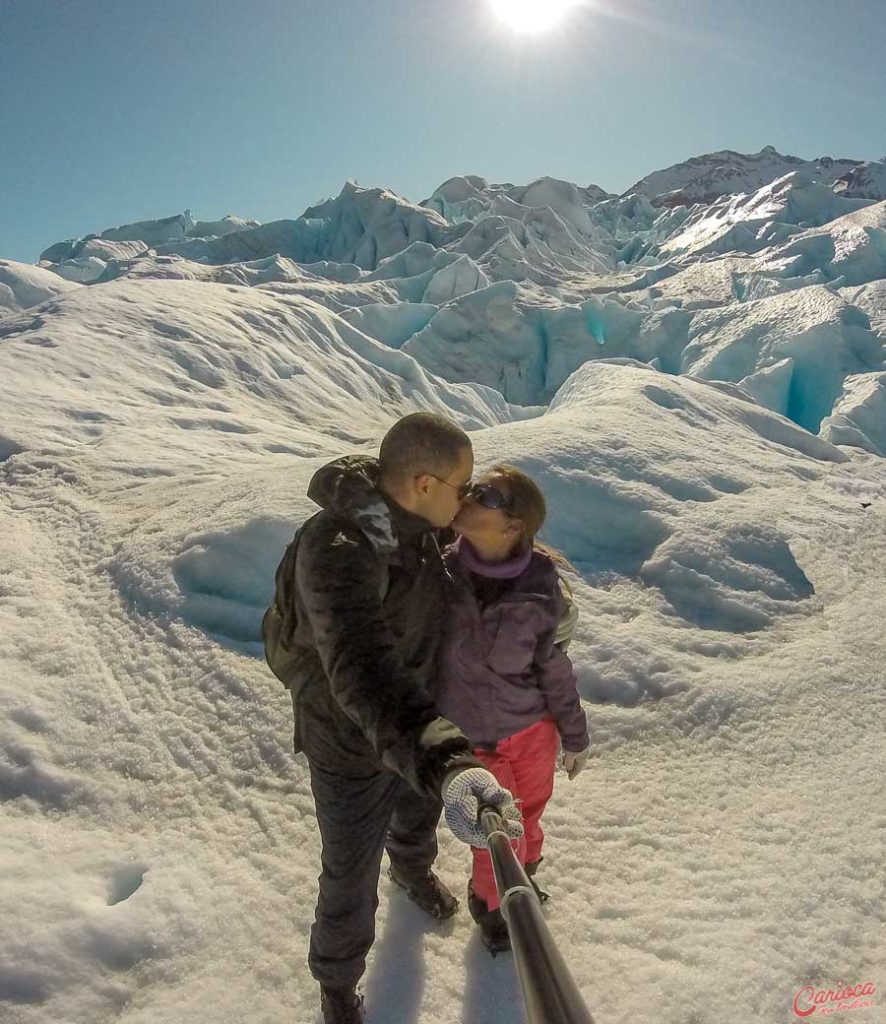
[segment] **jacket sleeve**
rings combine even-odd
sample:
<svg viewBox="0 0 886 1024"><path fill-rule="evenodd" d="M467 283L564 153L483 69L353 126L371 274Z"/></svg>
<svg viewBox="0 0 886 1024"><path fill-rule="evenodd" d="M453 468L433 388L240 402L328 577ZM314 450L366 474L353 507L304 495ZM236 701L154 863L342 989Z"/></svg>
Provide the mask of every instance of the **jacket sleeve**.
<svg viewBox="0 0 886 1024"><path fill-rule="evenodd" d="M549 711L556 721L564 750L575 752L584 750L590 742L587 719L580 700L573 666L568 656L556 643L560 619L564 610L562 597L558 592L557 617L553 626L540 637L534 660L534 666L539 687L544 694Z"/></svg>
<svg viewBox="0 0 886 1024"><path fill-rule="evenodd" d="M384 765L402 776L418 790L437 790L446 772L466 753L471 764L469 740L449 721L438 716L431 699L404 665L383 611L380 593L383 564L362 534L353 533L328 520L305 532L299 547L295 571L297 594L312 631L314 643L333 697L347 716L358 726Z"/></svg>

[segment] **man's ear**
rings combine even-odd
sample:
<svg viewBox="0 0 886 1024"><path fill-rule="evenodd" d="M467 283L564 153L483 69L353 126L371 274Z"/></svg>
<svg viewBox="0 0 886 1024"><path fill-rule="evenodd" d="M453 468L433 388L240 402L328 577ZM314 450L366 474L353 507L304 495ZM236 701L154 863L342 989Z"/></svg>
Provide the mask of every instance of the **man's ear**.
<svg viewBox="0 0 886 1024"><path fill-rule="evenodd" d="M412 483L417 493L421 495L422 497L427 496L429 489L432 476L426 473L416 475L413 479Z"/></svg>

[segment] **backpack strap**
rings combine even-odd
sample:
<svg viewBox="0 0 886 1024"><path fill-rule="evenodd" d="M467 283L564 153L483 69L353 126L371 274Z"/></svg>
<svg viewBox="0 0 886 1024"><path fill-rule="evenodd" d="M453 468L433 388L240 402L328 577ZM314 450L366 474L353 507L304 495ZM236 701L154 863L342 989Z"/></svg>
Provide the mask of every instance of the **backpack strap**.
<svg viewBox="0 0 886 1024"><path fill-rule="evenodd" d="M567 579L558 572L558 579L560 590L566 604L566 609L558 624L554 641L565 653L573 637L578 618L578 611L574 599L573 590Z"/></svg>
<svg viewBox="0 0 886 1024"><path fill-rule="evenodd" d="M297 648L294 642L298 630L297 599L295 580L295 570L298 545L305 527L309 519L298 528L287 547L275 573L275 591L273 601L263 616L261 630L266 660L273 673L279 678L286 688L292 688L294 671L298 658ZM386 561L382 567L379 596L383 605L390 590L390 570Z"/></svg>

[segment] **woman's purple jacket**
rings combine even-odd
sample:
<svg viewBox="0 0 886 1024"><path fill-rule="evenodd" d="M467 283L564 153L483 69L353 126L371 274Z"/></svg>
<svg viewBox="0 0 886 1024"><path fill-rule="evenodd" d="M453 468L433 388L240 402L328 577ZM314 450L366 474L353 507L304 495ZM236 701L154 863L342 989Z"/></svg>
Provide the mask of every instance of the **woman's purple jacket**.
<svg viewBox="0 0 886 1024"><path fill-rule="evenodd" d="M483 569L469 545L459 553L466 540L462 538L443 552L445 561L455 581L455 592L445 629L437 703L439 713L456 724L476 746L494 747L498 741L550 716L556 721L564 750L578 752L589 744L587 721L577 692L575 674L569 657L553 643L557 626L566 609L554 563L547 555L535 550L528 559L489 566L490 574L501 578L503 568L526 566L515 578L506 580L506 591L482 609L475 595L471 567Z"/></svg>

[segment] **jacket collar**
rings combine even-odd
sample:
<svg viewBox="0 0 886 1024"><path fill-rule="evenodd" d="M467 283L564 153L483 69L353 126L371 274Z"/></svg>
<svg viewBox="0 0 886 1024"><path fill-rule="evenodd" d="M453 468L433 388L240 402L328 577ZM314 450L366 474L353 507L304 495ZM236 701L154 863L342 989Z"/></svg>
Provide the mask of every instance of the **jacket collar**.
<svg viewBox="0 0 886 1024"><path fill-rule="evenodd" d="M519 600L536 599L553 600L558 589L556 566L547 555L533 548L527 565L521 573L514 578L506 581L508 585L501 600ZM463 585L473 588L471 567L459 556L459 545L452 543L447 546L444 553L444 562L453 575L461 580Z"/></svg>
<svg viewBox="0 0 886 1024"><path fill-rule="evenodd" d="M338 516L351 520L359 527L379 553L390 555L396 551L402 541L409 542L434 529L430 522L398 505L394 500L378 489L379 467L377 458L359 455L343 456L322 467L314 474L307 491L308 496L323 508Z"/></svg>
<svg viewBox="0 0 886 1024"><path fill-rule="evenodd" d="M528 567L533 553L531 548L502 562L494 563L485 562L480 556L466 537L460 536L453 545L453 550L457 553L459 558L470 571L482 577L503 580L513 580L520 576Z"/></svg>

